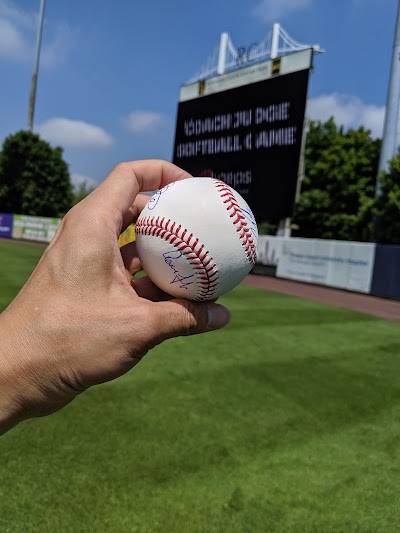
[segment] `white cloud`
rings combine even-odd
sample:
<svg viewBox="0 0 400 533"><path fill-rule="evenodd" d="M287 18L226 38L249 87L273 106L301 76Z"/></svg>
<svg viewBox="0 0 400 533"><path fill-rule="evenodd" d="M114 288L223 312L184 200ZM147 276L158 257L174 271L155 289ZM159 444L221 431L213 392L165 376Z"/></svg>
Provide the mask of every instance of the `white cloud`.
<svg viewBox="0 0 400 533"><path fill-rule="evenodd" d="M36 15L23 10L18 7L12 2L9 0L0 0L0 18L9 20L11 21L20 27L33 29L35 27L36 21Z"/></svg>
<svg viewBox="0 0 400 533"><path fill-rule="evenodd" d="M74 36L72 29L67 23L59 23L57 26L51 42L45 46L43 48L41 52L41 64L45 67L52 67L64 61L73 44Z"/></svg>
<svg viewBox="0 0 400 533"><path fill-rule="evenodd" d="M37 132L46 140L54 144L59 144L66 147L89 148L105 148L114 145L114 140L111 135L107 133L104 129L98 126L81 121L64 118L53 118L40 125L36 128Z"/></svg>
<svg viewBox="0 0 400 533"><path fill-rule="evenodd" d="M10 0L0 0L0 56L9 60L29 62L33 64L38 25L38 12L33 12L25 11ZM51 67L63 61L75 40L73 32L66 22L53 23L51 26L47 26L45 21L43 32L40 63L42 67Z"/></svg>
<svg viewBox="0 0 400 533"><path fill-rule="evenodd" d="M6 19L0 18L0 57L11 59L25 59L28 53L29 47L22 34L14 24Z"/></svg>
<svg viewBox="0 0 400 533"><path fill-rule="evenodd" d="M161 126L165 123L166 118L162 114L150 111L134 111L124 118L122 120L124 124L128 130L134 133L150 133L155 131Z"/></svg>
<svg viewBox="0 0 400 533"><path fill-rule="evenodd" d="M0 57L13 60L33 60L32 49L34 41L37 16L36 14L23 10L12 2L8 0L0 0Z"/></svg>
<svg viewBox="0 0 400 533"><path fill-rule="evenodd" d="M334 93L326 95L321 95L317 97L310 98L307 104L307 114L311 119L324 122L333 116L337 125L347 128L356 128L363 126L371 131L372 138L382 137L385 110L385 106L366 105L358 97Z"/></svg>
<svg viewBox="0 0 400 533"><path fill-rule="evenodd" d="M87 189L92 188L96 188L98 184L93 178L76 173L72 173L71 176L71 182L73 186L74 190L78 190L80 185L83 184L85 185Z"/></svg>
<svg viewBox="0 0 400 533"><path fill-rule="evenodd" d="M313 0L260 0L256 6L252 9L252 14L258 18L263 22L279 22L279 20L285 16L310 6Z"/></svg>

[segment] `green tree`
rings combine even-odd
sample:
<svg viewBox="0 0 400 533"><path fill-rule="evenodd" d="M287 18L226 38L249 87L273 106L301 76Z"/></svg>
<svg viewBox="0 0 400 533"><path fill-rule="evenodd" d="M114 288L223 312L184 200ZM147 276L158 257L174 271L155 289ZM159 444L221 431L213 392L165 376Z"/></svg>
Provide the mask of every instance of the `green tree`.
<svg viewBox="0 0 400 533"><path fill-rule="evenodd" d="M344 132L343 128L338 128L332 118L325 123L310 121L307 137L305 156L305 176L294 222L299 228L296 236L333 239L366 241L370 239L372 210L381 141L372 139L369 131L362 127Z"/></svg>
<svg viewBox="0 0 400 533"><path fill-rule="evenodd" d="M390 160L388 171L382 171L379 175L381 190L380 194L376 198L373 205L374 225L374 241L384 244L400 244L400 153Z"/></svg>
<svg viewBox="0 0 400 533"><path fill-rule="evenodd" d="M73 206L82 200L92 192L95 188L90 186L85 182L87 181L83 181L74 189L73 194Z"/></svg>
<svg viewBox="0 0 400 533"><path fill-rule="evenodd" d="M36 134L22 130L6 138L0 153L0 211L4 212L53 217L63 216L72 205L73 200L71 183L67 164L62 157L63 151L61 147L53 148Z"/></svg>

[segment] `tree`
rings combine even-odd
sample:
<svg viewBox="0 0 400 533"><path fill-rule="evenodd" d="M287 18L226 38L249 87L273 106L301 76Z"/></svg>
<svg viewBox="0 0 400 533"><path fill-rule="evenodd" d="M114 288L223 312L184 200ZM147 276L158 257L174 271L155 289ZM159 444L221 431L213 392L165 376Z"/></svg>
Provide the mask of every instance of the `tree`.
<svg viewBox="0 0 400 533"><path fill-rule="evenodd" d="M400 244L400 152L389 161L389 167L388 171L383 171L379 174L379 178L381 187L381 192L376 198L373 205L374 225L374 241L385 244Z"/></svg>
<svg viewBox="0 0 400 533"><path fill-rule="evenodd" d="M350 129L346 132L336 126L333 117L324 123L311 121L307 138L305 156L305 176L294 222L300 227L296 235L306 237L366 241L370 239L373 202L381 141L372 139L369 131L361 127L356 130Z"/></svg>
<svg viewBox="0 0 400 533"><path fill-rule="evenodd" d="M0 153L0 212L56 217L63 216L72 205L73 197L68 167L62 156L63 151L61 147L53 148L36 134L22 130L6 138Z"/></svg>
<svg viewBox="0 0 400 533"><path fill-rule="evenodd" d="M74 189L73 194L73 203L74 205L81 201L82 200L92 192L95 188L88 185L86 181L83 181Z"/></svg>

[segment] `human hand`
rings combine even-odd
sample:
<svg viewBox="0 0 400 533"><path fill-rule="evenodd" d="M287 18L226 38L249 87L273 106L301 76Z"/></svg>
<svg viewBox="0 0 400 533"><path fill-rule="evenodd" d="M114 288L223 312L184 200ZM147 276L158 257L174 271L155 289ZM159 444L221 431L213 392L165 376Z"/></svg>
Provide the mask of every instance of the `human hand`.
<svg viewBox="0 0 400 533"><path fill-rule="evenodd" d="M228 323L230 315L226 308L216 303L171 299L146 277L133 281L131 276L141 269L134 242L119 249L118 238L121 232L137 219L148 198L138 192L158 189L173 181L190 177L186 172L167 162L154 160L122 163L87 197L66 214L53 240L47 248L30 278L10 305L0 316L0 434L24 419L49 414L66 405L79 394L91 386L114 379L131 369L151 348L165 340L176 336L196 334L221 328Z"/></svg>

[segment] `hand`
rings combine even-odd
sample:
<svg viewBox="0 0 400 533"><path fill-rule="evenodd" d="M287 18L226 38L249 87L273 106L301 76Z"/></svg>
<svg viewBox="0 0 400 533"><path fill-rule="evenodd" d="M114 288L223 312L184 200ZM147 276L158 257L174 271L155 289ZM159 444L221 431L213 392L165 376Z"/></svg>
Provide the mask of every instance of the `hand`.
<svg viewBox="0 0 400 533"><path fill-rule="evenodd" d="M146 277L132 282L132 275L141 269L134 242L119 249L117 240L121 232L137 219L148 198L138 192L158 189L173 181L190 177L187 173L173 165L162 161L137 161L118 165L97 189L68 212L29 280L6 310L0 316L0 434L24 419L49 414L61 408L90 386L114 379L131 369L152 348L166 339L181 335L190 335L217 329L229 322L229 310L215 303L197 303L185 300L171 300Z"/></svg>

